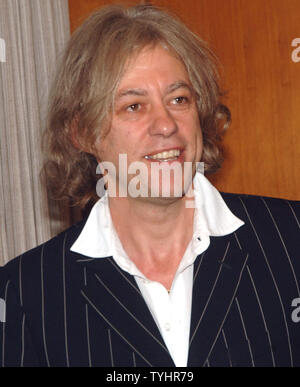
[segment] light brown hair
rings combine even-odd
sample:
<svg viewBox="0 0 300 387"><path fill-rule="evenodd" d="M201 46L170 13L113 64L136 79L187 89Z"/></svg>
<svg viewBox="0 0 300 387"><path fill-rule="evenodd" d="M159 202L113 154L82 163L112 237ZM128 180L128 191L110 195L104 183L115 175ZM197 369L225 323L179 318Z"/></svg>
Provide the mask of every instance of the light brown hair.
<svg viewBox="0 0 300 387"><path fill-rule="evenodd" d="M228 109L220 103L221 92L218 83L218 76L216 68L216 58L204 42L175 17L160 9L149 5L139 5L134 7L108 6L93 13L73 34L67 47L56 77L50 98L48 119L44 137L44 149L47 153L43 171L53 196L59 199L69 198L73 204L82 207L97 200L96 183L100 177L96 173L97 163L93 145L107 127L109 114L112 112L114 96L123 73L126 61L134 54L148 45L160 43L167 46L184 64L196 94L201 128L203 133L204 148L202 158L207 173L213 173L221 166L222 158L219 143L223 131L230 121L230 114Z"/></svg>

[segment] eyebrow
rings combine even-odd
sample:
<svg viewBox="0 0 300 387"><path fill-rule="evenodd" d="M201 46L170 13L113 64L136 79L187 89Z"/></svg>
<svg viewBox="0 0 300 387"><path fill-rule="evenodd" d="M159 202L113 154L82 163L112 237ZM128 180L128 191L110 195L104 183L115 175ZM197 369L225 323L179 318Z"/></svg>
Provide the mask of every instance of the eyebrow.
<svg viewBox="0 0 300 387"><path fill-rule="evenodd" d="M166 94L169 94L177 90L177 89L184 88L188 90L192 93L193 93L193 90L191 86L187 82L183 81L177 81L167 87L166 92Z"/></svg>
<svg viewBox="0 0 300 387"><path fill-rule="evenodd" d="M126 96L132 96L130 95L137 96L147 96L148 92L144 89L138 88L131 88L133 89L129 89L121 90L117 95L116 100L118 100ZM177 89L184 88L188 90L192 94L194 93L192 88L187 82L183 81L177 81L169 85L166 89L166 93L167 95L177 90Z"/></svg>

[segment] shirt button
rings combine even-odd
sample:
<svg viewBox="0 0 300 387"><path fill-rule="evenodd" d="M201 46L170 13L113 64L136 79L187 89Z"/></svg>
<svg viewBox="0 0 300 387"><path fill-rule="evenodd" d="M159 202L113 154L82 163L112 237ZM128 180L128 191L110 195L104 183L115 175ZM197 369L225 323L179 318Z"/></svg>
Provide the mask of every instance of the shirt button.
<svg viewBox="0 0 300 387"><path fill-rule="evenodd" d="M171 324L170 323L166 323L165 325L165 329L166 331L170 331L171 329Z"/></svg>

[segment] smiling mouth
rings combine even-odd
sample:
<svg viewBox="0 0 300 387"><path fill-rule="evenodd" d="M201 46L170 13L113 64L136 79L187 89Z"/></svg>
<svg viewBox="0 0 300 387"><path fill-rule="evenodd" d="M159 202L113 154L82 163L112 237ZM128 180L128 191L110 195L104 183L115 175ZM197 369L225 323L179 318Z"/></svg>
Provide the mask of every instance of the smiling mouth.
<svg viewBox="0 0 300 387"><path fill-rule="evenodd" d="M150 155L145 156L145 159L149 160L153 160L161 162L165 162L170 161L177 160L181 153L182 152L178 149L174 149L172 150L166 151L155 154L150 156Z"/></svg>

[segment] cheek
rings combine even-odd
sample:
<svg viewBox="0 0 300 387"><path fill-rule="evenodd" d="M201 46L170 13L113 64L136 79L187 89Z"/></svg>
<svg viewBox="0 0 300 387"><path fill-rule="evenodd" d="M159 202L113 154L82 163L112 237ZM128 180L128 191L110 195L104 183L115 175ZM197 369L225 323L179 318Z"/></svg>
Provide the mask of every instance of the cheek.
<svg viewBox="0 0 300 387"><path fill-rule="evenodd" d="M203 151L203 136L202 132L198 118L197 119L197 123L195 126L195 134L196 154L196 158L200 161Z"/></svg>
<svg viewBox="0 0 300 387"><path fill-rule="evenodd" d="M201 129L199 120L198 115L197 113L194 113L191 125L192 128L193 126L193 134L195 141L195 143L198 145L196 146L202 145L203 141L202 129L201 131Z"/></svg>
<svg viewBox="0 0 300 387"><path fill-rule="evenodd" d="M203 146L203 136L201 128L199 126L197 134L197 140L198 146L202 148Z"/></svg>
<svg viewBox="0 0 300 387"><path fill-rule="evenodd" d="M108 134L108 136L103 139L97 148L98 152L98 159L105 161L110 161L118 165L119 161L119 154L126 154L128 160L132 158L132 155L138 150L137 146L133 147L132 145L134 142L132 138L132 131L127 130L121 131L117 132L112 132Z"/></svg>
<svg viewBox="0 0 300 387"><path fill-rule="evenodd" d="M194 147L195 155L195 161L200 161L202 157L203 149L203 143L201 130L199 128L199 132L200 133L196 134L194 144L195 142L195 149Z"/></svg>
<svg viewBox="0 0 300 387"><path fill-rule="evenodd" d="M99 143L96 148L97 152L97 157L98 162L99 160L103 162L106 161L111 161L114 159L115 149L115 141L109 133L106 137L99 141ZM111 145L114 144L114 147Z"/></svg>

